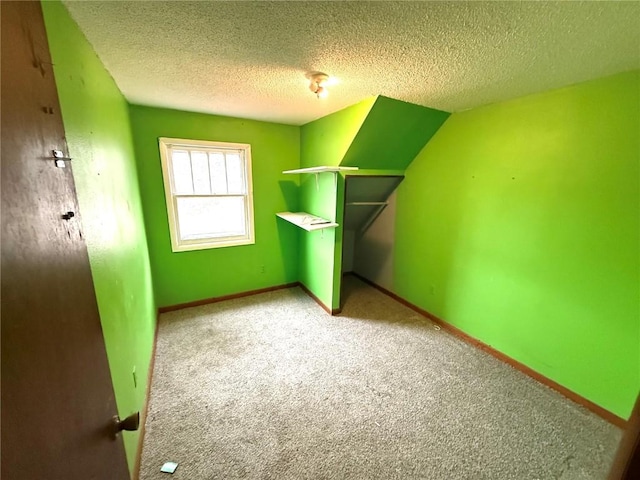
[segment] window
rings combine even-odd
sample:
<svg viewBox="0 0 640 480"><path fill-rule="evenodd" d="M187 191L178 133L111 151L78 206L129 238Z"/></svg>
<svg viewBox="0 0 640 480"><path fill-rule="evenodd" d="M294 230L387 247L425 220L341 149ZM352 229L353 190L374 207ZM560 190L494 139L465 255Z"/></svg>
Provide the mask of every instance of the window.
<svg viewBox="0 0 640 480"><path fill-rule="evenodd" d="M250 244L254 243L254 229L250 145L166 138L160 138L159 141L172 248L173 252Z"/></svg>

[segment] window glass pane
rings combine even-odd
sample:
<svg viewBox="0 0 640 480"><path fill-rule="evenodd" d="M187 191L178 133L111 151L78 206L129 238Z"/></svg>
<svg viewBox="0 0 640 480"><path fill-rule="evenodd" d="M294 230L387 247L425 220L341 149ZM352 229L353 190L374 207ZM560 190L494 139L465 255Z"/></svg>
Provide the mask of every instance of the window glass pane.
<svg viewBox="0 0 640 480"><path fill-rule="evenodd" d="M191 151L191 160L193 179L194 194L211 194L208 158L207 153L199 151Z"/></svg>
<svg viewBox="0 0 640 480"><path fill-rule="evenodd" d="M192 240L217 237L246 235L245 212L245 197L177 197L177 205L179 224L179 235L181 240Z"/></svg>
<svg viewBox="0 0 640 480"><path fill-rule="evenodd" d="M226 153L226 161L228 184L229 194L245 194L245 187L243 163L239 153Z"/></svg>
<svg viewBox="0 0 640 480"><path fill-rule="evenodd" d="M183 150L172 150L171 154L173 171L173 183L174 193L179 194L189 194L193 193L192 175L191 168L191 164L188 152Z"/></svg>
<svg viewBox="0 0 640 480"><path fill-rule="evenodd" d="M212 193L217 194L227 194L228 192L227 188L226 169L224 155L221 153L215 152L217 153L210 153L209 156L210 171L211 179Z"/></svg>

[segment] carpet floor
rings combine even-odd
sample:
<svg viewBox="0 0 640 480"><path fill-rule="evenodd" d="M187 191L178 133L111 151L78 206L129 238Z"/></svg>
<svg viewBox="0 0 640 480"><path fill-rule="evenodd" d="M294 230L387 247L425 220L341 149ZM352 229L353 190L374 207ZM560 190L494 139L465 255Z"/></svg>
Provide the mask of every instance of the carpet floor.
<svg viewBox="0 0 640 480"><path fill-rule="evenodd" d="M345 306L341 315L330 317L297 287L164 314L160 318L155 365L142 454L140 479L417 479L605 479L622 431L555 392L487 354L459 340L392 299L352 277L345 277ZM172 477L159 471L167 460L180 464Z"/></svg>

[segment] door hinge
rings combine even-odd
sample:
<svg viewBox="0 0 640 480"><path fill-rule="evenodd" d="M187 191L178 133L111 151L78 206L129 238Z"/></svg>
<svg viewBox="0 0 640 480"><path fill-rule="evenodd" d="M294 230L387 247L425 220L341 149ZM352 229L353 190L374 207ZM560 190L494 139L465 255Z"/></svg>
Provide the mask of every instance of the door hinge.
<svg viewBox="0 0 640 480"><path fill-rule="evenodd" d="M65 161L70 161L73 159L70 157L66 157L62 151L60 150L52 150L53 158L55 162L56 167L61 168L65 168L66 164L65 165Z"/></svg>

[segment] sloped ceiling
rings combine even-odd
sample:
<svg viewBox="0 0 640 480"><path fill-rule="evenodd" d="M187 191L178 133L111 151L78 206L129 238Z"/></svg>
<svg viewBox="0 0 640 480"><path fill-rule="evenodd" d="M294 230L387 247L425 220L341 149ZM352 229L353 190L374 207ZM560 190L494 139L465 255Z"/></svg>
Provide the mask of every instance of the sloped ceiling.
<svg viewBox="0 0 640 480"><path fill-rule="evenodd" d="M322 1L288 2L196 2L116 1L110 2L68 1L64 2L128 100L133 103L296 124L303 124L377 94L445 111L457 111L625 71L640 68L640 2L326 2ZM341 80L327 99L319 100L308 90L305 72L321 70Z"/></svg>
<svg viewBox="0 0 640 480"><path fill-rule="evenodd" d="M450 115L449 113L385 97L379 96L359 129L340 164L344 166L355 166L366 169L405 170L421 150Z"/></svg>

